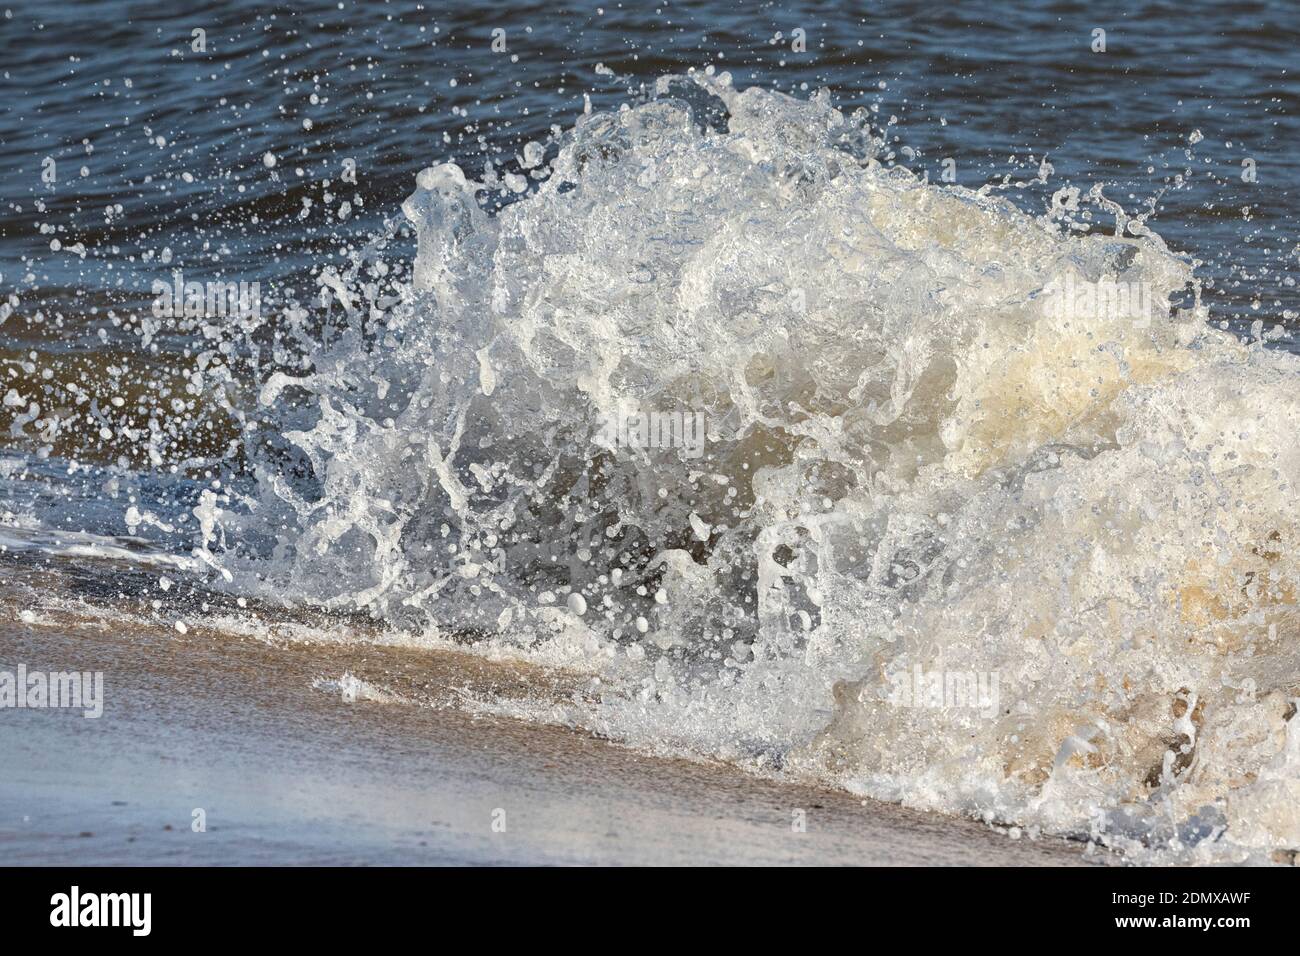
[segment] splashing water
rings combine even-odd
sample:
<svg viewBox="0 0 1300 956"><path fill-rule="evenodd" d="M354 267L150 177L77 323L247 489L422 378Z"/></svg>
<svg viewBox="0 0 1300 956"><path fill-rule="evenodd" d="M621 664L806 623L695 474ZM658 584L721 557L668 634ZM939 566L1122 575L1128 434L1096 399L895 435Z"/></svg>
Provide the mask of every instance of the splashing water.
<svg viewBox="0 0 1300 956"><path fill-rule="evenodd" d="M204 491L200 557L241 593L367 612L411 633L437 634L589 673L589 693L512 712L589 727L640 745L809 774L867 794L1105 841L1158 859L1242 859L1300 845L1300 744L1294 723L1300 656L1294 477L1300 470L1299 360L1209 328L1190 266L1096 190L1085 200L1116 215L1114 235L1077 228L1064 202L1037 218L1003 200L882 166L864 115L845 116L820 95L806 101L696 73L659 80L654 99L613 113L589 113L549 144L530 144L516 202L489 216L475 198L484 187L451 163L424 170L402 210L419 237L410 281L392 284L383 240L358 257L350 274L326 277L339 318L302 372L277 371L262 387L245 446L256 450L256 492ZM1143 310L1105 308L1060 289L1139 289Z"/></svg>

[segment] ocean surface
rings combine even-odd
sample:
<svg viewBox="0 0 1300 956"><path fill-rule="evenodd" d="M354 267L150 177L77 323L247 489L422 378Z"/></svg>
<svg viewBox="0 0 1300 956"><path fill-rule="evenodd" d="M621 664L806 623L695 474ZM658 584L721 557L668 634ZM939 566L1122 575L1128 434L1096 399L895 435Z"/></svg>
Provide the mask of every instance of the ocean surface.
<svg viewBox="0 0 1300 956"><path fill-rule="evenodd" d="M181 641L196 626L311 644L353 639L524 661L573 677L564 692L464 698L467 711L581 728L663 754L709 758L1029 831L1068 835L1152 862L1273 862L1300 847L1299 614L1300 352L1297 33L1291 4L1011 3L492 5L349 3L88 4L8 4L0 33L0 613L22 629L77 610L171 625ZM325 673L315 690L348 702L394 697L382 681Z"/></svg>

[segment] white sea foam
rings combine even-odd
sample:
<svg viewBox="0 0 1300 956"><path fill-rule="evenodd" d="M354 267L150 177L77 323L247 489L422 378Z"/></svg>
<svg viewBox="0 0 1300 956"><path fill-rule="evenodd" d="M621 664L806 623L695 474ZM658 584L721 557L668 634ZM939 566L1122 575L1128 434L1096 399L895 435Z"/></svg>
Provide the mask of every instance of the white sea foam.
<svg viewBox="0 0 1300 956"><path fill-rule="evenodd" d="M1294 476L1300 473L1300 362L1210 329L1199 306L1169 307L1194 276L1158 237L1094 191L1090 203L1117 217L1115 235L1089 235L960 187L941 187L879 164L863 116L755 88L738 93L723 75L660 80L658 99L614 113L583 115L533 192L490 217L475 198L479 185L450 163L426 169L403 209L419 236L412 283L394 303L376 293L385 251L376 246L348 277L330 277L347 319L302 375L269 379L260 402L283 423L278 459L263 464L256 498L204 494L202 558L233 576L232 587L270 597L361 610L413 631L438 628L600 678L591 699L515 712L585 725L634 743L815 775L868 794L1106 840L1160 858L1236 858L1300 844L1300 753L1294 716L1300 658ZM708 433L699 459L676 448L599 441L602 425L628 408L703 414ZM1039 296L1067 281L1140 287L1154 309L1139 322L1111 309L1043 309ZM995 678L997 712L941 696L934 707L890 692L917 673Z"/></svg>

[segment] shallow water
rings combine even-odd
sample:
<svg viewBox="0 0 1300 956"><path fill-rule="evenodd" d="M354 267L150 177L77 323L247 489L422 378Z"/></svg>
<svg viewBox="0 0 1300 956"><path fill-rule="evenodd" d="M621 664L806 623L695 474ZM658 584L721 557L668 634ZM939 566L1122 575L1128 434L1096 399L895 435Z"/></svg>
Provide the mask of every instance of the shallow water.
<svg viewBox="0 0 1300 956"><path fill-rule="evenodd" d="M385 647L355 639L334 641L315 621L279 622L245 635L199 625L181 638L169 627L119 614L103 618L80 611L44 612L38 621L0 625L6 648L33 667L77 665L105 672L105 714L91 721L77 713L28 710L7 713L0 741L0 845L10 865L940 865L1069 865L1106 856L1060 840L1013 837L976 824L860 800L842 792L745 775L709 762L653 759L587 735L466 714L456 697L471 690L504 697L545 692L551 682L516 666L457 653ZM345 673L423 702L417 707L363 693L349 703L322 686ZM0 586L0 606L11 612L13 593Z"/></svg>
<svg viewBox="0 0 1300 956"><path fill-rule="evenodd" d="M71 558L116 562L115 585L91 575L94 601L185 628L220 606L231 634L265 627L263 608L320 609L416 649L449 645L580 675L580 692L466 698L469 711L581 727L664 754L705 755L893 800L1107 843L1156 861L1265 860L1296 845L1296 514L1295 199L1293 37L1283 4L1208 9L985 5L980 16L902 4L859 21L794 5L721 16L696 3L644 15L613 8L568 17L540 7L478 16L385 4L279 13L234 3L198 17L107 3L70 11L12 6L2 22L9 110L0 118L4 189L0 546L15 569ZM177 281L202 283L193 308L159 316L156 299ZM215 281L245 285L239 309L209 298ZM87 585L33 595L31 615Z"/></svg>

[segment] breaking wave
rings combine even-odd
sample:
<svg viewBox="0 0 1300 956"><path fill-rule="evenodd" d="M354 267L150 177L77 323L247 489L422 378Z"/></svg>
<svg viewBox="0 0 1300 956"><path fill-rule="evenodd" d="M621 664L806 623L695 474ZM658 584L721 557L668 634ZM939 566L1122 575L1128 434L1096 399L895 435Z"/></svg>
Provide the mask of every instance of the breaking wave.
<svg viewBox="0 0 1300 956"><path fill-rule="evenodd" d="M1300 845L1300 736L1294 721L1300 658L1295 477L1300 471L1300 365L1295 357L1210 327L1190 264L1096 189L1082 199L1063 190L1040 217L988 192L935 184L882 162L865 113L843 115L823 95L801 100L708 74L660 79L653 99L612 113L586 113L572 130L524 148L518 174L476 181L451 163L424 170L402 209L419 240L409 271L383 238L356 256L348 274L324 274L335 316L307 365L267 377L244 436L258 473L255 492L204 491L200 557L239 592L370 613L398 628L506 650L590 674L589 692L525 715L586 726L641 745L815 776L869 795L1097 840L1162 859L1262 859ZM506 189L517 199L490 215L479 200L484 190ZM1143 309L1113 309L1112 289L1133 290Z"/></svg>

